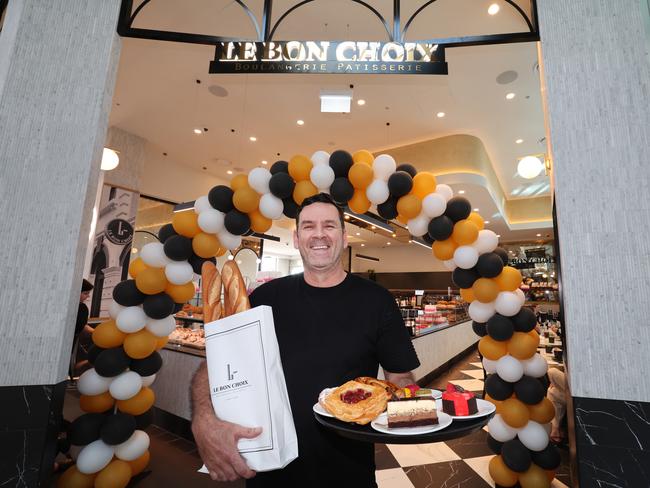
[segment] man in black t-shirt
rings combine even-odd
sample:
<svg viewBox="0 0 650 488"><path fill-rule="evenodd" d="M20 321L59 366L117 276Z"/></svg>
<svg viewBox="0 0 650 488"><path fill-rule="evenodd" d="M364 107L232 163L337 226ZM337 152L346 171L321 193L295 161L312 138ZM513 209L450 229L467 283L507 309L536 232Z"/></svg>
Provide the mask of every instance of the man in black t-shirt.
<svg viewBox="0 0 650 488"><path fill-rule="evenodd" d="M237 439L256 437L261 431L221 421L214 415L209 394L207 371L204 364L195 375L192 394L194 407L192 428L201 456L213 479L225 482L246 477L248 487L348 486L365 487L375 486L374 444L349 440L323 428L314 419L312 409L322 388L338 386L358 376L376 376L380 364L383 368L387 379L401 386L415 382L411 371L420 365L393 296L377 284L346 273L342 268L341 259L347 242L342 211L326 194L319 194L304 201L296 218L297 228L294 234L294 245L300 250L305 273L275 280L259 287L250 296L251 306L268 305L273 309L274 323L298 440L299 456L282 470L256 473L250 470L237 450Z"/></svg>

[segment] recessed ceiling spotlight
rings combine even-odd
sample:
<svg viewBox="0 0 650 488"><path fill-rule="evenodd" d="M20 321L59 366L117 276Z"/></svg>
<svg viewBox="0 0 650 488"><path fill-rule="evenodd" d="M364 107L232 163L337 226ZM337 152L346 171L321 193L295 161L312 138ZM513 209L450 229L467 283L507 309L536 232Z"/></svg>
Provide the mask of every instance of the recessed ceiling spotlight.
<svg viewBox="0 0 650 488"><path fill-rule="evenodd" d="M304 121L302 120L297 120L296 124L300 126L304 125Z"/></svg>
<svg viewBox="0 0 650 488"><path fill-rule="evenodd" d="M366 245L362 243L361 246L362 247L364 247Z"/></svg>
<svg viewBox="0 0 650 488"><path fill-rule="evenodd" d="M538 237L541 237L541 234L539 233L535 235Z"/></svg>
<svg viewBox="0 0 650 488"><path fill-rule="evenodd" d="M465 190L460 190L459 189L458 194L464 194L465 192Z"/></svg>
<svg viewBox="0 0 650 488"><path fill-rule="evenodd" d="M389 242L387 242L387 245L391 245L391 243Z"/></svg>
<svg viewBox="0 0 650 488"><path fill-rule="evenodd" d="M262 159L261 164L266 165L268 164L268 161L267 160L263 160Z"/></svg>
<svg viewBox="0 0 650 488"><path fill-rule="evenodd" d="M257 141L257 138L255 136L251 136L250 138L249 136L249 140L253 142Z"/></svg>
<svg viewBox="0 0 650 488"><path fill-rule="evenodd" d="M233 173L233 171L232 170L228 170L227 173L228 175L232 175Z"/></svg>
<svg viewBox="0 0 650 488"><path fill-rule="evenodd" d="M517 167L517 171L520 176L526 179L531 179L537 177L541 173L544 168L544 165L540 158L536 156L526 156L520 160Z"/></svg>
<svg viewBox="0 0 650 488"><path fill-rule="evenodd" d="M360 236L360 233L358 232L357 231L356 236Z"/></svg>
<svg viewBox="0 0 650 488"><path fill-rule="evenodd" d="M499 238L502 236L498 234L497 233L497 237Z"/></svg>
<svg viewBox="0 0 650 488"><path fill-rule="evenodd" d="M392 237L396 237L396 234L394 233L393 232Z"/></svg>
<svg viewBox="0 0 650 488"><path fill-rule="evenodd" d="M522 139L518 139L514 142L516 142L516 144L521 144L525 141Z"/></svg>
<svg viewBox="0 0 650 488"><path fill-rule="evenodd" d="M344 220L348 220L351 218L347 215L346 214L344 218L346 219Z"/></svg>
<svg viewBox="0 0 650 488"><path fill-rule="evenodd" d="M506 98L507 100L511 100L515 98L516 94L512 92L511 92L507 94L506 93Z"/></svg>
<svg viewBox="0 0 650 488"><path fill-rule="evenodd" d="M474 208L473 210L474 212L478 212L479 210L479 208Z"/></svg>
<svg viewBox="0 0 650 488"><path fill-rule="evenodd" d="M442 112L439 112L435 115L439 118L444 118L446 114L447 113L440 111Z"/></svg>
<svg viewBox="0 0 650 488"><path fill-rule="evenodd" d="M371 229L375 230L373 229L376 229L376 226L372 225L371 228Z"/></svg>
<svg viewBox="0 0 650 488"><path fill-rule="evenodd" d="M488 224L491 222L489 220L485 220L484 223L484 224Z"/></svg>
<svg viewBox="0 0 650 488"><path fill-rule="evenodd" d="M488 9L488 14L491 15L495 15L499 12L500 8L498 4L494 3L490 5Z"/></svg>
<svg viewBox="0 0 650 488"><path fill-rule="evenodd" d="M366 104L366 101L362 99L359 99L357 102L358 105L362 106Z"/></svg>
<svg viewBox="0 0 650 488"><path fill-rule="evenodd" d="M203 131L200 129L196 128L192 130L194 131L193 132L196 134L202 134Z"/></svg>

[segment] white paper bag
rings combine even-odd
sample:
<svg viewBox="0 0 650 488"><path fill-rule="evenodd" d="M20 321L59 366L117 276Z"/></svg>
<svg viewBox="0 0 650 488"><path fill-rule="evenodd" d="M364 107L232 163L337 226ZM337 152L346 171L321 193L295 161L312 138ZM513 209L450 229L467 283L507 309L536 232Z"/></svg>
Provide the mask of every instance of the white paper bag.
<svg viewBox="0 0 650 488"><path fill-rule="evenodd" d="M262 427L262 433L254 439L240 439L237 448L253 471L268 471L282 468L298 456L298 444L276 337L271 306L260 306L204 325L206 356L211 397L214 410L219 419L249 427ZM200 471L208 472L204 465Z"/></svg>

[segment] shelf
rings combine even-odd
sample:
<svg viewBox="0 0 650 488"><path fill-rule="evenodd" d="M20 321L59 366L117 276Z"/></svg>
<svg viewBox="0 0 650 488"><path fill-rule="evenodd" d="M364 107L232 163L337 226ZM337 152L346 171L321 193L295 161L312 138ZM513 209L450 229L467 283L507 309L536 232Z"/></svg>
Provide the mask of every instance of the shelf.
<svg viewBox="0 0 650 488"><path fill-rule="evenodd" d="M202 323L204 322L202 318L200 319L192 317L187 317L174 315L174 318L178 320L190 322Z"/></svg>

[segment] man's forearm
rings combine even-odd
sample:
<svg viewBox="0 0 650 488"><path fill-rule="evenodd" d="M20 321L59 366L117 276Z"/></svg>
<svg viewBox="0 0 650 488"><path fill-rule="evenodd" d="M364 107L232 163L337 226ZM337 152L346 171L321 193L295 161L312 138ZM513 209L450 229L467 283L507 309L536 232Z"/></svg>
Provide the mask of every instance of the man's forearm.
<svg viewBox="0 0 650 488"><path fill-rule="evenodd" d="M213 414L213 410L211 400L209 389L209 383L207 367L207 363L205 360L197 370L193 378L191 388L192 417L201 416L207 414Z"/></svg>

